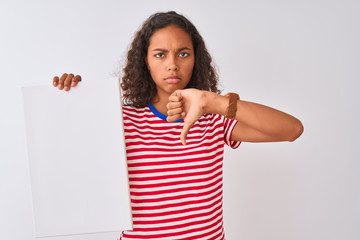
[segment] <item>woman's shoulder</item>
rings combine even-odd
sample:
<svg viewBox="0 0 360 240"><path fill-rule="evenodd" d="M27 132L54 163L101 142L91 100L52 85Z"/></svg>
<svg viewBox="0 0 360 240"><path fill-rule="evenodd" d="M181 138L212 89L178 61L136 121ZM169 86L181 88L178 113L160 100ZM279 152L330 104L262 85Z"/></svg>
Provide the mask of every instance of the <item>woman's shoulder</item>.
<svg viewBox="0 0 360 240"><path fill-rule="evenodd" d="M134 115L143 115L151 111L150 110L148 107L149 106L142 107L138 107L136 106L123 104L122 106L122 110L124 114L129 115L127 114Z"/></svg>
<svg viewBox="0 0 360 240"><path fill-rule="evenodd" d="M150 108L147 107L149 106L140 107L132 105L126 104L122 104L122 108L125 109L135 111L142 111Z"/></svg>

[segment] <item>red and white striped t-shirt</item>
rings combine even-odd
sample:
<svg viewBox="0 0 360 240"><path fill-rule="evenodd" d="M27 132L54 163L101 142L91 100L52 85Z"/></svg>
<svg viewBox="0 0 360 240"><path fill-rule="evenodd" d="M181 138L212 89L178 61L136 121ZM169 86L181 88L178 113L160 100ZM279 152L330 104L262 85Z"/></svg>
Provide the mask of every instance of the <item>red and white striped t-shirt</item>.
<svg viewBox="0 0 360 240"><path fill-rule="evenodd" d="M166 121L166 116L157 111L150 103L148 107L140 108L123 106L123 112L127 158L133 223L133 231L123 231L120 239L124 240L133 239L139 239L143 240L150 239L164 240L185 239L224 239L222 207L222 167L224 142L233 148L239 147L240 142L231 141L231 134L236 122L215 114L207 114L201 117L190 130L186 138L187 146L182 146L180 139L180 135L183 125L183 121L170 123Z"/></svg>

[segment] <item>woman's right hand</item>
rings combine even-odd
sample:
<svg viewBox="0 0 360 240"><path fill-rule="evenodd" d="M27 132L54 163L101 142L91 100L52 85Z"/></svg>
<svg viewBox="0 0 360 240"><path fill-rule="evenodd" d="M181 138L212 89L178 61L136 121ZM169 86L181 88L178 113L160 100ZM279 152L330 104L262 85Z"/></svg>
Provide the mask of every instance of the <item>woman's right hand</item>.
<svg viewBox="0 0 360 240"><path fill-rule="evenodd" d="M53 85L54 87L58 87L59 90L62 90L69 91L71 87L73 87L77 86L78 82L82 81L81 80L81 76L79 75L73 76L75 75L71 73L69 74L64 73L60 78L57 76L56 75L53 79Z"/></svg>

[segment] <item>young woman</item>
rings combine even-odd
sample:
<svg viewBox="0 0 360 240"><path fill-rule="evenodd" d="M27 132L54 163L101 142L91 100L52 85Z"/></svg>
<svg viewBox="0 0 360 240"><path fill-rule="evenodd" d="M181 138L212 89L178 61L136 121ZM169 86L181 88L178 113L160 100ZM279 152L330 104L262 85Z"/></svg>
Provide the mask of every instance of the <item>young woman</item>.
<svg viewBox="0 0 360 240"><path fill-rule="evenodd" d="M123 109L125 137L134 229L122 232L121 239L224 239L222 208L222 167L224 143L233 148L239 147L241 141L258 142L293 141L302 134L303 126L299 120L287 114L269 107L238 99L237 93L226 96L220 95L217 87L218 79L203 40L194 25L184 17L174 12L152 14L137 33L128 52L122 83L124 105ZM61 78L55 76L52 84L60 89L69 90L77 85L82 77L64 73Z"/></svg>

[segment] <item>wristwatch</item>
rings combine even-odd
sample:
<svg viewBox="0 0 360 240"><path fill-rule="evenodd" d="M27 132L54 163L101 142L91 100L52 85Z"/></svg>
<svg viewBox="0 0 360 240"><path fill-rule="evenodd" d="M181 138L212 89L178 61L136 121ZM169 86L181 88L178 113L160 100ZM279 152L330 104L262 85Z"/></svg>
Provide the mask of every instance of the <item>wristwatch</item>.
<svg viewBox="0 0 360 240"><path fill-rule="evenodd" d="M237 100L239 100L240 99L238 94L230 92L224 95L228 97L229 97L229 103L227 108L227 112L225 116L226 118L230 119L234 119L237 111Z"/></svg>

